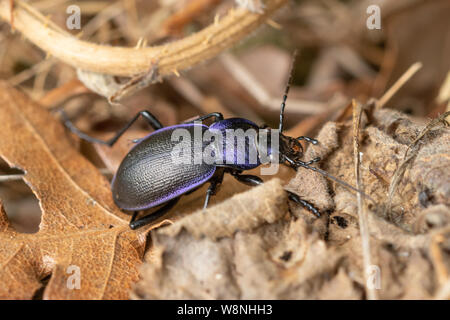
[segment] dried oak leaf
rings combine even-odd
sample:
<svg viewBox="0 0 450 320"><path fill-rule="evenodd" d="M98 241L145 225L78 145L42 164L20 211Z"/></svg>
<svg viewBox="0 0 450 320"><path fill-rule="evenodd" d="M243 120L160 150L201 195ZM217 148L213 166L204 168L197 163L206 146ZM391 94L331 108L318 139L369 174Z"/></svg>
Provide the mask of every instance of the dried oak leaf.
<svg viewBox="0 0 450 320"><path fill-rule="evenodd" d="M30 187L38 199L42 210L42 219L37 234L22 234L15 231L11 226L0 203L0 298L30 299L42 285L42 280L50 275L50 279L43 293L44 299L125 299L133 282L138 279L138 270L143 254L145 242L145 232L132 232L128 226L129 217L120 211L113 203L108 181L99 173L97 169L75 150L66 136L63 126L46 111L22 93L4 82L0 82L0 121L2 125L0 135L0 155L10 166L18 168L25 172L24 180ZM69 266L79 267L80 287L72 289L75 282L69 277L75 273Z"/></svg>

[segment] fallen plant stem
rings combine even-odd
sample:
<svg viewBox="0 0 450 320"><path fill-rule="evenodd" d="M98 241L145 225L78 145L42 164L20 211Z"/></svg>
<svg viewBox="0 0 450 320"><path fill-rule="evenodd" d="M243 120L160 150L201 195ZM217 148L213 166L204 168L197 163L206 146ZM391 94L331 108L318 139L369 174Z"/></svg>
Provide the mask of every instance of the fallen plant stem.
<svg viewBox="0 0 450 320"><path fill-rule="evenodd" d="M2 182L17 181L22 179L26 176L23 174L13 174L9 175L0 175L0 183ZM105 175L111 175L113 174L110 170L106 168L99 169L99 171Z"/></svg>
<svg viewBox="0 0 450 320"><path fill-rule="evenodd" d="M32 67L21 72L8 79L9 83L14 86L16 86L27 80L40 73L46 71L50 69L55 61L54 60L54 59L49 58L51 59L46 59L39 62L32 66Z"/></svg>
<svg viewBox="0 0 450 320"><path fill-rule="evenodd" d="M363 263L365 280L366 284L365 287L367 298L370 300L377 300L377 295L374 286L369 286L368 283L370 275L368 273L372 264L371 260L370 243L370 236L368 223L367 212L362 195L358 191L357 196L357 202L360 232L362 243ZM360 165L359 136L361 120L361 117L363 109L360 104L357 104L355 100L352 101L353 111L353 135L354 157L356 184L357 189L364 190L360 170Z"/></svg>
<svg viewBox="0 0 450 320"><path fill-rule="evenodd" d="M408 70L390 87L378 101L376 104L375 109L381 109L392 97L416 72L422 68L422 63L418 62L416 62L408 68Z"/></svg>
<svg viewBox="0 0 450 320"><path fill-rule="evenodd" d="M158 69L161 76L165 76L184 69L211 58L240 41L262 24L278 9L288 1L286 0L266 0L264 13L260 14L254 13L242 8L233 9L224 17L204 29L181 40L154 47L140 48L113 47L105 45L100 45L81 40L69 34L47 19L40 13L22 1L16 0L13 13L11 13L10 1L2 0L0 4L0 18L9 23L11 22L11 14L14 15L14 27L33 43L49 54L76 68L100 73L124 76L130 76L149 71L153 59L159 61Z"/></svg>
<svg viewBox="0 0 450 320"><path fill-rule="evenodd" d="M24 176L23 174L15 174L11 175L0 175L0 182L4 182L13 181L21 180Z"/></svg>

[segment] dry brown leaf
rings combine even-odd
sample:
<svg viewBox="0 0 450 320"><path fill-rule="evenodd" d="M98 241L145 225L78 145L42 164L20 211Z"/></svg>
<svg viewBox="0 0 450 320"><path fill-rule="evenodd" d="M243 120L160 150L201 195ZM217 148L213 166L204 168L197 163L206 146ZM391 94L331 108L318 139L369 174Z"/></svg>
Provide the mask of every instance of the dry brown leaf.
<svg viewBox="0 0 450 320"><path fill-rule="evenodd" d="M129 216L121 212L113 203L108 181L84 158L73 148L61 124L46 111L23 94L4 82L0 82L0 120L2 124L0 140L0 155L10 166L22 169L25 173L24 179L39 200L42 211L42 218L39 230L36 234L20 234L11 227L2 208L0 214L0 298L30 299L42 285L41 280L52 275L42 296L47 299L128 299L128 291L133 281L137 280L138 274L137 270L142 258L145 241L144 232L137 233L130 230L128 226ZM81 285L79 289L69 289L67 284L72 273L68 273L68 266L80 267Z"/></svg>

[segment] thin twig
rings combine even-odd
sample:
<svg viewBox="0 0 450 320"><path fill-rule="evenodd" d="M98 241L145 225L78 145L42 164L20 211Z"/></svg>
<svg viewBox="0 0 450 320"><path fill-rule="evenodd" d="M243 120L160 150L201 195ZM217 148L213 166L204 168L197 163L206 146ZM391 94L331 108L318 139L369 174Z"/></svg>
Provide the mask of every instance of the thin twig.
<svg viewBox="0 0 450 320"><path fill-rule="evenodd" d="M212 24L204 29L181 40L158 46L137 49L128 47L116 47L95 44L78 39L66 32L44 17L30 6L19 0L16 0L14 10L15 28L36 45L49 54L76 68L101 73L125 76L130 76L143 73L148 71L152 60L159 60L158 70L161 76L169 75L179 70L183 70L203 61L211 58L240 41L265 22L278 9L285 4L288 0L268 0L265 4L265 11L261 14L253 13L241 8L233 9L217 23ZM9 3L4 0L0 0L0 18L9 23L11 14Z"/></svg>
<svg viewBox="0 0 450 320"><path fill-rule="evenodd" d="M357 193L357 198L359 223L362 245L364 273L366 285L365 287L368 300L377 300L377 295L374 286L368 286L369 275L368 273L372 264L371 260L370 243L370 237L367 214L363 198L360 193ZM353 121L354 155L356 185L359 190L364 190L360 169L360 155L359 136L362 112L363 108L354 100L352 101L353 109Z"/></svg>
<svg viewBox="0 0 450 320"><path fill-rule="evenodd" d="M12 86L16 86L38 74L45 71L50 69L54 63L54 59L50 58L41 61L35 64L31 67L25 70L24 70L8 79L8 81Z"/></svg>
<svg viewBox="0 0 450 320"><path fill-rule="evenodd" d="M408 68L408 69L385 93L378 101L376 104L375 108L377 109L381 109L404 84L422 67L422 63L418 62L416 62Z"/></svg>
<svg viewBox="0 0 450 320"><path fill-rule="evenodd" d="M25 174L12 174L8 175L0 175L0 183L3 182L17 181L23 179L25 176ZM114 174L108 169L106 168L102 168L98 170L105 175L110 175Z"/></svg>
<svg viewBox="0 0 450 320"><path fill-rule="evenodd" d="M24 176L23 174L13 174L11 175L0 175L0 182L5 182L21 180Z"/></svg>

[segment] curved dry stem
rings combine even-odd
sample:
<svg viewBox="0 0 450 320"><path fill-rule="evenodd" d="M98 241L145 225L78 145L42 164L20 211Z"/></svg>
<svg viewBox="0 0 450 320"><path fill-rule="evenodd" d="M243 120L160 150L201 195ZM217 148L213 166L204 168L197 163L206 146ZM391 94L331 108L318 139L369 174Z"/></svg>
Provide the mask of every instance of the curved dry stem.
<svg viewBox="0 0 450 320"><path fill-rule="evenodd" d="M224 17L201 31L174 42L158 46L143 48L114 47L95 44L77 39L43 17L39 12L20 0L16 0L13 12L14 20L14 28L19 31L32 42L51 55L76 68L100 73L124 76L129 76L149 71L153 61L158 61L158 70L161 77L190 67L200 62L213 57L225 49L238 42L266 21L268 17L288 1L286 0L267 0L264 13L260 14L250 12L244 8L233 9ZM8 0L0 0L0 17L7 22L11 22L11 12Z"/></svg>

